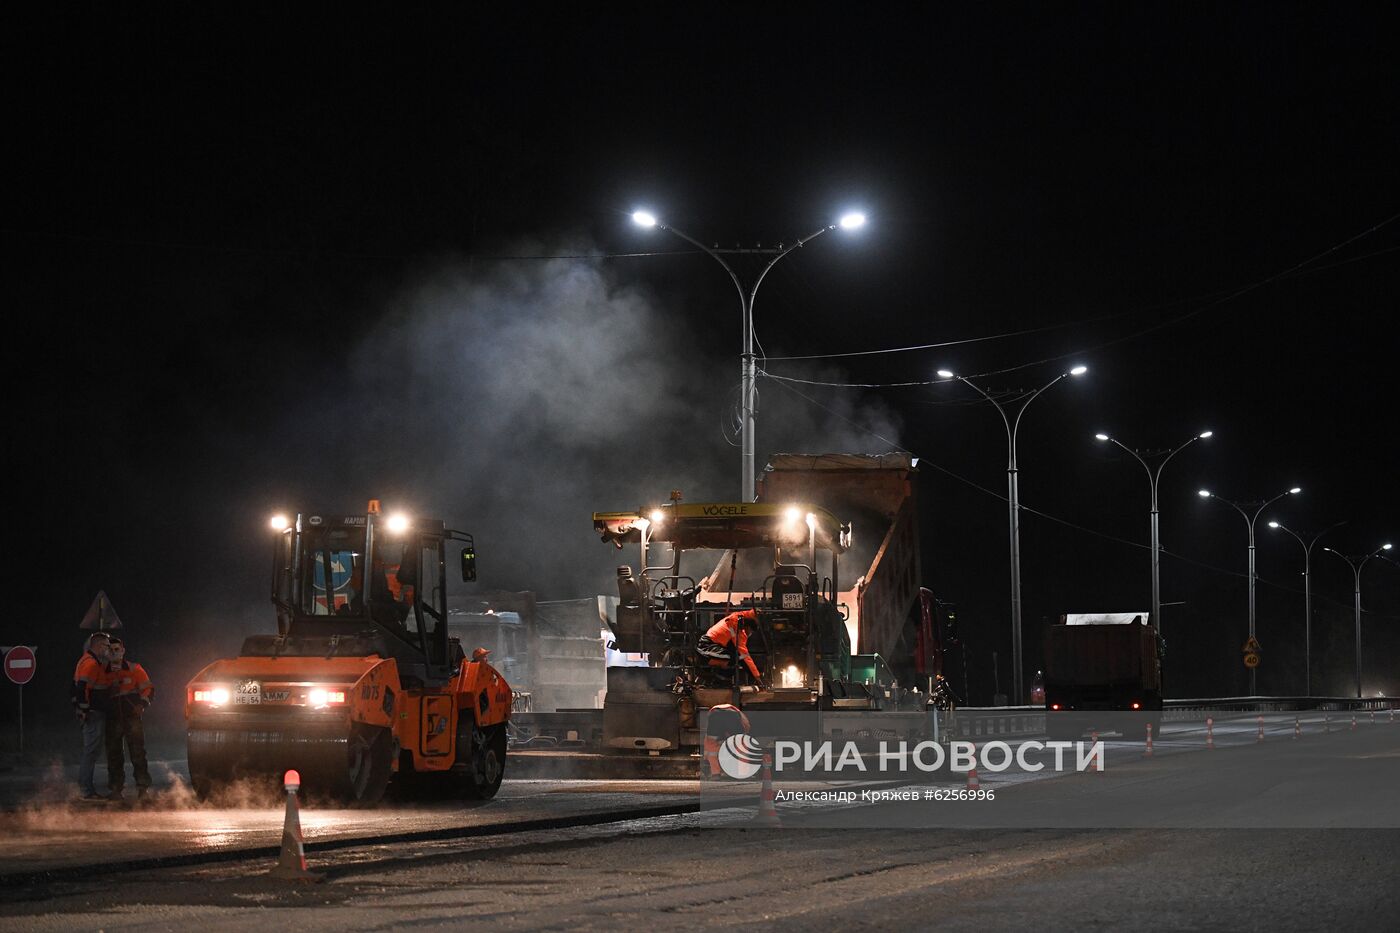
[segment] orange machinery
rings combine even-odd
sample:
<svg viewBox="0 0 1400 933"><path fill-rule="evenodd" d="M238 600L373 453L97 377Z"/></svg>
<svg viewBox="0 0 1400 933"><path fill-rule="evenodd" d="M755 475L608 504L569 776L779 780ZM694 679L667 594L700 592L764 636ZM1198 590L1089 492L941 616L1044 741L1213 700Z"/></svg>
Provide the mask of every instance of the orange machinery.
<svg viewBox="0 0 1400 933"><path fill-rule="evenodd" d="M226 783L249 777L280 777L287 768L300 771L304 787L352 804L377 802L392 781L412 791L432 789L485 799L497 793L504 771L512 689L477 648L469 659L447 629L445 553L450 542L461 544L461 579L475 581L475 552L470 535L446 529L443 522L382 515L373 500L366 515L305 515L272 521L277 537L272 599L277 608L278 634L249 636L238 657L218 660L204 668L187 687L186 711L189 772L196 792L203 798Z"/></svg>

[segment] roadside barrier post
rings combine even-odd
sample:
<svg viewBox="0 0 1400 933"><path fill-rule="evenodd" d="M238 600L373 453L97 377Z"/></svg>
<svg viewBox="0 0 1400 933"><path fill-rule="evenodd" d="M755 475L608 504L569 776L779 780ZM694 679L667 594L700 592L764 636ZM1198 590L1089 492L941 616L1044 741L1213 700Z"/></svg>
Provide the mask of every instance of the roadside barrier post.
<svg viewBox="0 0 1400 933"><path fill-rule="evenodd" d="M1213 718L1208 717L1206 721L1206 745L1207 749L1214 749L1215 746L1213 736Z"/></svg>

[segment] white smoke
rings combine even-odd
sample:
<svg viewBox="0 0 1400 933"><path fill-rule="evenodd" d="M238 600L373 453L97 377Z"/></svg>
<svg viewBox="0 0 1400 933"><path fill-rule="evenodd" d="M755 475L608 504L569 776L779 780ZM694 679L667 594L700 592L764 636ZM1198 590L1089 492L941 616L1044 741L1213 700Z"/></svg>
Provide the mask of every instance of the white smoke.
<svg viewBox="0 0 1400 933"><path fill-rule="evenodd" d="M348 380L328 397L321 393L295 420L315 434L334 467L327 487L348 510L359 511L358 499L376 497L419 514L433 514L476 536L483 588L533 589L546 599L606 592L618 555L592 535L591 512L626 509L663 501L676 488L690 501L731 500L739 494L739 450L727 442L722 426L738 375L737 334L701 330L713 316L619 281L614 269L598 261L558 260L495 264L473 275L463 263L447 264L398 296L348 361ZM885 451L890 445L859 430L862 424L893 440L899 425L887 409L863 407L849 394L821 400L834 415L768 383L761 398L758 467L768 451ZM316 426L335 426L330 447ZM573 243L557 252L587 252Z"/></svg>

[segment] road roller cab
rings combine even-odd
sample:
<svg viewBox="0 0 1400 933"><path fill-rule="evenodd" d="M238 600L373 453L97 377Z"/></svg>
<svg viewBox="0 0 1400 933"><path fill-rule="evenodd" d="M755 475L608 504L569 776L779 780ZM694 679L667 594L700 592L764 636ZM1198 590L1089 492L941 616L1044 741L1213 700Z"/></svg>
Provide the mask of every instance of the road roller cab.
<svg viewBox="0 0 1400 933"><path fill-rule="evenodd" d="M478 798L494 796L503 776L511 689L480 651L467 654L447 631L446 551L459 545L462 580L475 580L475 553L471 536L447 529L442 522L381 515L375 501L364 516L303 515L273 522L277 534L271 596L277 611L278 633L247 637L238 656L209 664L187 685L186 712L191 782L201 796L241 778L276 777L288 769L300 770L307 789L357 804L378 801L392 780L410 792L432 789Z"/></svg>

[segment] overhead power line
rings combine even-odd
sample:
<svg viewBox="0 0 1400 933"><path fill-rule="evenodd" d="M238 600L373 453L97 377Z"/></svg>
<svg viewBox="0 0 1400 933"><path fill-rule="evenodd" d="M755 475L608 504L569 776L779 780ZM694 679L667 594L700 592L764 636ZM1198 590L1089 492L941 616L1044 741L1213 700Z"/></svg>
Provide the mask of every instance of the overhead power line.
<svg viewBox="0 0 1400 933"><path fill-rule="evenodd" d="M1183 299L1061 323L968 338L896 347L835 353L764 357L766 362L836 359L910 352L987 342L1097 323L1201 301L1210 302L1203 306L1095 346L979 374L983 376L1000 374L1085 354L1134 339L1177 324L1216 308L1269 284L1384 255L1400 250L1400 246L1389 247L1319 266L1314 263L1376 232L1400 218L1399 212L1382 221L1291 267L1240 287L1220 290ZM811 382L810 384L864 388L881 387L881 384L871 384ZM888 387L903 387L932 384L928 382L885 383Z"/></svg>
<svg viewBox="0 0 1400 933"><path fill-rule="evenodd" d="M1041 510L1022 505L1020 510L1084 534L1136 549L1150 551L1152 545L1136 542L1090 528ZM905 449L899 443L875 430L829 407L788 385L780 383L780 387L852 426L861 432L884 442L894 449ZM1003 502L1008 502L1007 496L963 476L914 451L906 451L917 458L921 467L926 466L988 496ZM1199 561L1162 548L1161 553L1175 560L1215 573L1242 579L1249 579L1247 574ZM1257 582L1277 590L1298 594L1303 592L1292 586L1255 576ZM1313 594L1315 598L1342 608L1351 608L1345 604L1321 594ZM1400 618L1386 614L1362 610L1372 618Z"/></svg>

